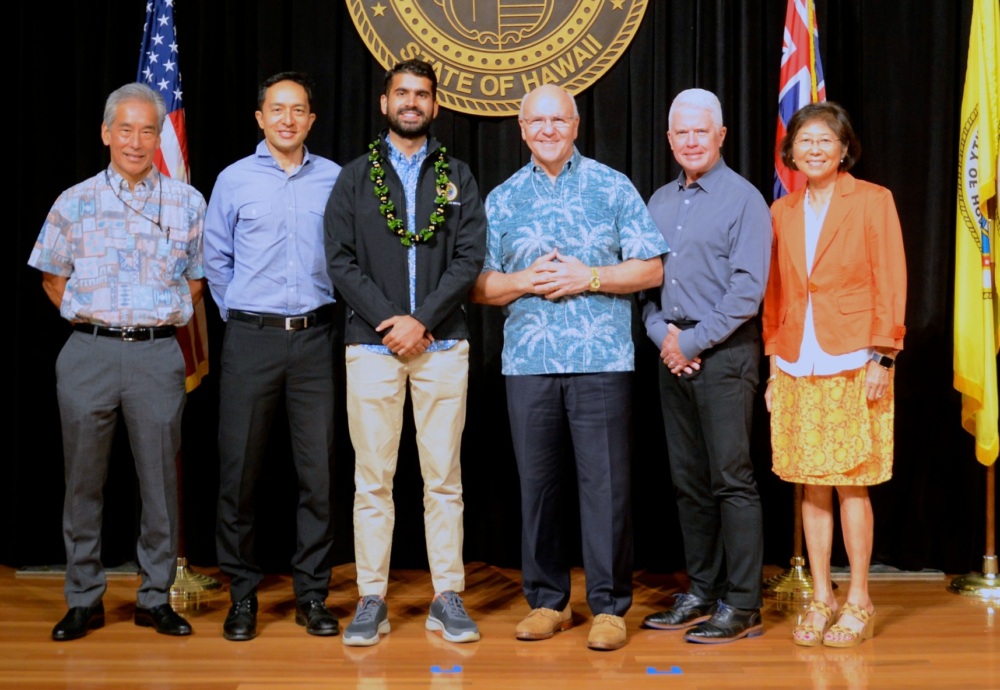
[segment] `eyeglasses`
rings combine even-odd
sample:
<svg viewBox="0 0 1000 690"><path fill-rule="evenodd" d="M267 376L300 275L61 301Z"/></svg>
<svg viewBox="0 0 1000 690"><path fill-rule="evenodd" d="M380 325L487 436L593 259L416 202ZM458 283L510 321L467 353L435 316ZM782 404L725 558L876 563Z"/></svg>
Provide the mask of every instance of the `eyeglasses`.
<svg viewBox="0 0 1000 690"><path fill-rule="evenodd" d="M571 127L577 118L552 117L540 118L527 118L519 120L527 126L529 130L536 131L546 128L549 125L560 131L564 131Z"/></svg>
<svg viewBox="0 0 1000 690"><path fill-rule="evenodd" d="M799 148L805 150L809 150L816 146L818 146L821 150L826 151L831 150L842 141L828 138L815 139L804 137L795 140L794 145Z"/></svg>

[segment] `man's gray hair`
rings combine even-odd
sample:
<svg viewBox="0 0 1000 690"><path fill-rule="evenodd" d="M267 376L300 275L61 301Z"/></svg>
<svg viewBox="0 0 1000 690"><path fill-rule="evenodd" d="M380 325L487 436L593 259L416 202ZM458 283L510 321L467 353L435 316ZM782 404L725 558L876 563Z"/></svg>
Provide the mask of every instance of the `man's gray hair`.
<svg viewBox="0 0 1000 690"><path fill-rule="evenodd" d="M565 96L569 98L573 108L573 118L579 118L579 110L575 98L569 91L562 87L555 84L544 84L529 92L522 98L519 110L519 119L523 119L525 104L529 97L541 88L550 87L558 90L565 94Z"/></svg>
<svg viewBox="0 0 1000 690"><path fill-rule="evenodd" d="M714 125L718 128L723 127L723 119L720 101L712 92L697 88L692 88L679 93L672 102L668 115L668 129L672 127L672 120L675 110L682 107L689 107L705 109L710 112Z"/></svg>
<svg viewBox="0 0 1000 690"><path fill-rule="evenodd" d="M138 101L152 104L156 107L157 115L158 132L161 132L166 115L166 105L162 96L152 89L144 84L137 82L127 84L113 91L108 97L105 105L103 123L108 129L112 127L119 105L129 101Z"/></svg>

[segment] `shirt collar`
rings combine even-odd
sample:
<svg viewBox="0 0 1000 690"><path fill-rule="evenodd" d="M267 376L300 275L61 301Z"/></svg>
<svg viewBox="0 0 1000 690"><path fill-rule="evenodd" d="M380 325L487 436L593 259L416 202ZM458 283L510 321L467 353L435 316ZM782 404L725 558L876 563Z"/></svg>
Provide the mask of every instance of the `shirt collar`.
<svg viewBox="0 0 1000 690"><path fill-rule="evenodd" d="M564 164L557 177L563 174L563 173L570 174L579 168L582 157L578 149L574 145L572 157ZM539 165L537 165L532 157L529 162L532 172L545 172Z"/></svg>
<svg viewBox="0 0 1000 690"><path fill-rule="evenodd" d="M727 167L722 157L720 158L712 168L694 182L691 186L699 188L709 193L715 188L724 171ZM686 174L682 169L677 179L678 187L680 191L684 191L686 187Z"/></svg>
<svg viewBox="0 0 1000 690"><path fill-rule="evenodd" d="M259 163L279 169L283 170L274 157L267 146L266 140L262 139L257 145L255 153ZM296 172L306 166L310 161L310 154L307 147L303 144L303 160L296 170Z"/></svg>
<svg viewBox="0 0 1000 690"><path fill-rule="evenodd" d="M124 177L115 170L113 166L109 164L106 170L106 178L109 185L116 190L121 190L123 187L128 189L128 184ZM136 186L143 185L151 192L157 189L159 182L159 172L155 164L144 179L139 182Z"/></svg>
<svg viewBox="0 0 1000 690"><path fill-rule="evenodd" d="M419 150L409 158L395 147L390 139L387 135L385 138L390 161L394 166L399 165L412 165L422 163L427 156L429 139L425 138L424 142Z"/></svg>

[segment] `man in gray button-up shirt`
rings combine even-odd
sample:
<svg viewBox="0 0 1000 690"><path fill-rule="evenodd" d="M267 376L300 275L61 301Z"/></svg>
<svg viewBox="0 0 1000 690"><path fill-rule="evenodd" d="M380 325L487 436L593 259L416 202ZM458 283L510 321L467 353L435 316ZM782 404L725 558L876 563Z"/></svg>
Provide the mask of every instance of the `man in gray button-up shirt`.
<svg viewBox="0 0 1000 690"><path fill-rule="evenodd" d="M760 334L755 320L767 280L772 235L768 207L755 187L727 167L720 156L725 133L718 98L706 91L693 89L679 93L670 110L668 138L673 154L683 170L679 178L656 191L649 203L650 212L672 251L665 257L663 288L647 294L643 310L646 332L661 351L660 384L661 402L672 477L676 492L691 590L678 596L672 609L646 617L643 626L661 629L692 628L685 636L688 641L718 643L760 634L762 542L760 501L748 450L760 352Z"/></svg>

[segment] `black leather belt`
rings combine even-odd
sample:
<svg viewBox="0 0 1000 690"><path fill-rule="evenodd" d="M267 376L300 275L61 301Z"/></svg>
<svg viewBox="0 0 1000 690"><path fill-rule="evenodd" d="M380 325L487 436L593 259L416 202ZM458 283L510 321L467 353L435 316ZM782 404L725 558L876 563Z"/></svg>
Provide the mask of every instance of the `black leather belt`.
<svg viewBox="0 0 1000 690"><path fill-rule="evenodd" d="M106 337L115 338L127 342L148 341L176 336L176 326L130 327L109 327L82 323L72 325L75 331Z"/></svg>
<svg viewBox="0 0 1000 690"><path fill-rule="evenodd" d="M333 317L333 304L328 304L308 313L290 316L275 314L256 313L235 309L229 309L227 313L229 319L252 324L261 327L274 327L289 331L296 331L306 329L331 322Z"/></svg>
<svg viewBox="0 0 1000 690"><path fill-rule="evenodd" d="M695 320L668 320L667 323L674 325L683 330L685 329L692 328L698 325L699 321Z"/></svg>

